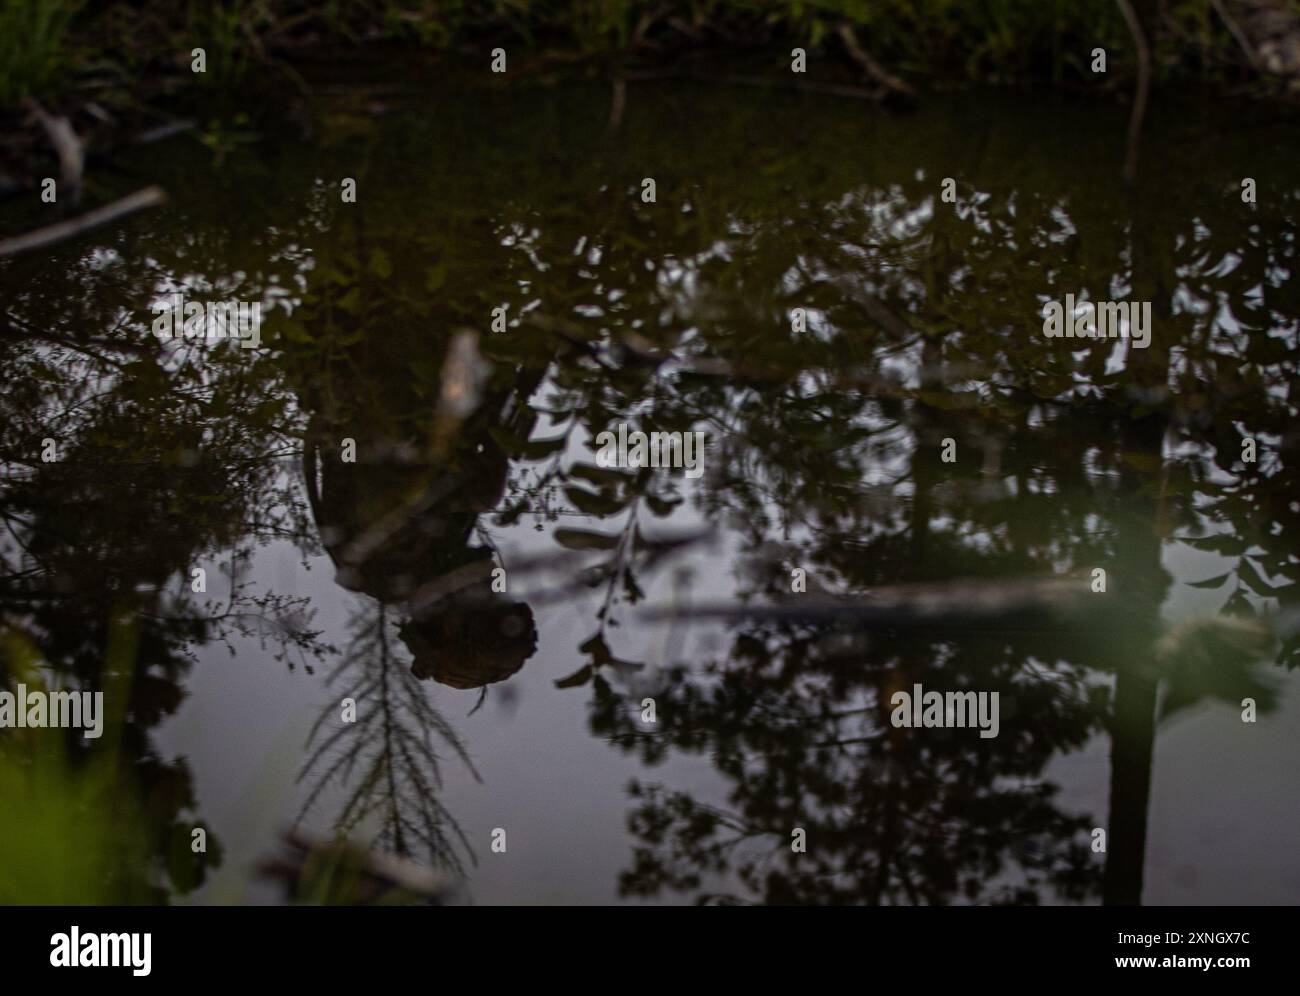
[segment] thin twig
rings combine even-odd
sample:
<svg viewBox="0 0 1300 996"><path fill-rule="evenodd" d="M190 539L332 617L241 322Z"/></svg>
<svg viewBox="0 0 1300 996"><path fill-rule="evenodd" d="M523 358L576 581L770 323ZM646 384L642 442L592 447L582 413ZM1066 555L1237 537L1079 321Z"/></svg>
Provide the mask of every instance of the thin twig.
<svg viewBox="0 0 1300 996"><path fill-rule="evenodd" d="M1255 51L1250 42L1235 19L1230 16L1222 5L1221 0L1211 0L1211 4L1246 55L1253 68L1262 72L1263 68Z"/></svg>
<svg viewBox="0 0 1300 996"><path fill-rule="evenodd" d="M196 127L195 122L191 120L178 120L165 123L146 130L135 136L132 144L150 144L167 139L191 130Z"/></svg>
<svg viewBox="0 0 1300 996"><path fill-rule="evenodd" d="M837 29L837 33L852 59L860 65L872 79L891 92L911 99L916 97L916 91L906 83L885 69L866 51L860 45L851 25L843 22Z"/></svg>

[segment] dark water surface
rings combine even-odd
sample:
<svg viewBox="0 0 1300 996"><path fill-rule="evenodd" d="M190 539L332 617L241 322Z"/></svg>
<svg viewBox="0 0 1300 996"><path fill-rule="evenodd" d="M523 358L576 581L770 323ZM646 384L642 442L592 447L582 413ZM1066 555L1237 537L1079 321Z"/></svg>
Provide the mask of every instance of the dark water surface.
<svg viewBox="0 0 1300 996"><path fill-rule="evenodd" d="M475 903L652 901L1293 903L1300 899L1300 647L1292 636L1261 650L1241 619L1299 603L1296 398L1297 132L1262 109L1180 102L1154 106L1135 188L1121 182L1125 108L1012 95L942 95L899 117L852 100L666 82L632 84L616 130L605 85L394 94L344 89L254 143L228 130L141 152L105 185L163 184L170 204L57 250L2 263L3 662L9 679L105 691L110 732L53 758L49 731L4 731L6 900L275 901L282 894L252 873L293 819L321 836L337 830L463 876ZM263 348L153 338L151 305L176 289L193 299L261 303ZM1152 302L1151 347L1044 338L1042 304L1065 297ZM631 429L705 432L703 472L599 467L592 439L622 422ZM914 687L1000 694L1000 730L894 728L889 696ZM1024 582L1060 578L1051 601L1020 605ZM80 874L49 882L41 864L71 855ZM191 852L194 825L208 829L207 854ZM957 204L939 201L942 178L956 178ZM48 763L38 789L14 774ZM1257 700L1258 723L1242 722L1244 697Z"/></svg>

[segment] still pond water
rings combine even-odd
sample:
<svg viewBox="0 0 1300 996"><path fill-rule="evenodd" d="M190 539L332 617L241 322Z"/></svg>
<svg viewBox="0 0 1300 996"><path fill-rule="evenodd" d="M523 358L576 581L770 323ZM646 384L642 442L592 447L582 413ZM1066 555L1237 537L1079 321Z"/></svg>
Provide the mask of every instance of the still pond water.
<svg viewBox="0 0 1300 996"><path fill-rule="evenodd" d="M8 814L5 866L39 864L41 840L77 849L91 884L11 875L5 901L143 899L214 903L282 901L282 891L254 873L292 822L321 837L339 830L448 872L472 903L744 902L845 903L1293 903L1300 900L1300 648L1293 635L1256 654L1235 626L1213 622L1300 604L1300 490L1297 478L1297 131L1264 108L1176 101L1152 108L1135 187L1122 183L1124 107L999 93L937 96L903 116L852 100L693 82L629 83L621 122L611 125L609 88L586 82L504 89L334 90L282 125L148 147L99 179L104 197L158 181L170 203L68 246L0 264L8 337L0 341L4 664L10 678L105 691L111 734L74 750L45 810ZM264 348L152 337L152 305L178 290L191 300L259 302ZM1152 302L1151 347L1043 337L1043 304L1066 298ZM999 694L999 731L894 728L890 696L915 687ZM618 429L705 433L701 472L600 466L595 435ZM102 766L130 814L74 800ZM8 729L1 765L20 771L46 741ZM192 827L207 828L207 854L191 852ZM1257 700L1258 723L1242 722L1242 698Z"/></svg>

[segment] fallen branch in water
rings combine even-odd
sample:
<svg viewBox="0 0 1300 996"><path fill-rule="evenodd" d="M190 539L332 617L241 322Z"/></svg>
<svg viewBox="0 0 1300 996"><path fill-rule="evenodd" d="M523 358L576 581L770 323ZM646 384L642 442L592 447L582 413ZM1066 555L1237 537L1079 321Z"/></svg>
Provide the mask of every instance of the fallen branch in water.
<svg viewBox="0 0 1300 996"><path fill-rule="evenodd" d="M879 627L935 630L981 628L1057 626L1073 618L1086 619L1099 605L1079 596L1087 584L1074 578L1018 581L960 581L930 584L904 584L880 587L844 596L807 595L771 603L708 603L692 606L643 609L640 617L649 621L710 618L720 620L763 619L835 623L866 629Z"/></svg>
<svg viewBox="0 0 1300 996"><path fill-rule="evenodd" d="M17 236L0 241L0 258L52 245L140 210L163 203L167 198L162 188L154 185L79 216Z"/></svg>

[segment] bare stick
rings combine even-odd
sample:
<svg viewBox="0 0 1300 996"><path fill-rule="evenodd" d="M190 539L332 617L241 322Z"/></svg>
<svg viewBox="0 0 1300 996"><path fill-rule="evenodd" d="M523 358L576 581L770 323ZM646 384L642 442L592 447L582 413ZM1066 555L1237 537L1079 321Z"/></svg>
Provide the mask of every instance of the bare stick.
<svg viewBox="0 0 1300 996"><path fill-rule="evenodd" d="M1263 71L1260 61L1252 45L1236 21L1228 14L1220 0L1211 0L1211 4L1214 8L1247 57L1252 67L1259 71Z"/></svg>
<svg viewBox="0 0 1300 996"><path fill-rule="evenodd" d="M836 31L853 60L861 66L873 80L892 92L911 98L916 96L915 90L907 84L889 72L861 47L851 25L842 22Z"/></svg>
<svg viewBox="0 0 1300 996"><path fill-rule="evenodd" d="M626 98L626 80L620 76L613 81L612 97L609 118L609 126L612 131L619 128L624 114Z"/></svg>
<svg viewBox="0 0 1300 996"><path fill-rule="evenodd" d="M0 242L0 258L51 245L140 210L163 203L167 197L161 187L154 185L74 218L7 239Z"/></svg>
<svg viewBox="0 0 1300 996"><path fill-rule="evenodd" d="M85 146L65 116L55 117L46 112L38 102L29 98L24 103L38 120L56 151L60 164L62 184L69 190L74 205L79 198L82 184L85 159Z"/></svg>

